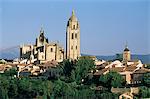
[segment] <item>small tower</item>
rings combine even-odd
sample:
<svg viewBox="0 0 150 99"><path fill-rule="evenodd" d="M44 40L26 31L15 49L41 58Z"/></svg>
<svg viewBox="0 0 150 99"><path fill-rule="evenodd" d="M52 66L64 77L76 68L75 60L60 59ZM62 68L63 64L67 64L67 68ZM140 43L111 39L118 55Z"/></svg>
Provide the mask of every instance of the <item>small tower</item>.
<svg viewBox="0 0 150 99"><path fill-rule="evenodd" d="M128 48L127 44L126 44L123 54L123 61L126 61L124 62L129 61L131 60L131 54L129 49Z"/></svg>
<svg viewBox="0 0 150 99"><path fill-rule="evenodd" d="M36 46L42 46L46 43L48 43L48 39L46 37L45 39L44 32L44 31L42 27L41 28L39 37L37 37L36 42Z"/></svg>
<svg viewBox="0 0 150 99"><path fill-rule="evenodd" d="M72 12L72 15L69 19L67 24L66 37L66 57L67 59L71 59L75 60L78 59L79 55L80 57L80 28L79 23L75 15L74 9Z"/></svg>

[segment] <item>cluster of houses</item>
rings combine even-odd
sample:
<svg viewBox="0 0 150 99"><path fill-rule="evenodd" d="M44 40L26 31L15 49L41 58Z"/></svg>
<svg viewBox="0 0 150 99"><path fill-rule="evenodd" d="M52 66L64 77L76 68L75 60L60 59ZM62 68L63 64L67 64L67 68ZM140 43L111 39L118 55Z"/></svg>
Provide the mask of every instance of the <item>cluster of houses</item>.
<svg viewBox="0 0 150 99"><path fill-rule="evenodd" d="M93 75L95 78L99 78L101 75L105 75L107 73L111 71L115 71L119 73L124 79L126 82L126 84L138 84L142 83L143 75L148 72L150 72L150 69L145 68L146 64L144 64L140 61L142 60L131 60L131 54L129 49L128 48L127 46L124 50L123 55L123 60L121 61L117 60L111 61L113 62L103 61L105 60L99 61L94 62L96 63L96 70L95 72L91 71Z"/></svg>
<svg viewBox="0 0 150 99"><path fill-rule="evenodd" d="M56 67L58 64L59 63L54 60L41 64L33 64L29 62L27 61L29 60L22 60L22 61L18 59L16 59L10 62L8 62L2 59L3 60L0 60L1 61L2 61L0 65L0 73L4 73L6 71L11 70L9 69L14 68L16 69L18 74L14 76L21 77L25 77L38 76L38 75L43 73L47 71L46 70L52 67Z"/></svg>
<svg viewBox="0 0 150 99"><path fill-rule="evenodd" d="M142 62L140 60L136 61L129 61L125 63L120 62L119 60L116 60L111 63L106 62L102 62L102 64L96 66L96 73L95 71L93 75L96 77L100 77L101 75L105 75L107 73L111 71L115 71L119 73L121 75L122 75L125 80L126 80L127 84L134 84L141 83L143 75L148 72L150 72L150 70L145 68L144 69L144 64L142 64Z"/></svg>

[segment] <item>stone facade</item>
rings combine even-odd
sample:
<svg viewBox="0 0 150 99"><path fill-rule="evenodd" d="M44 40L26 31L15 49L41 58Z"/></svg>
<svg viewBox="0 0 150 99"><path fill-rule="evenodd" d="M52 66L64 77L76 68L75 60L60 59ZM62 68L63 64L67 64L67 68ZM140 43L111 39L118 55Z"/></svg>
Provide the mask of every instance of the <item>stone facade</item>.
<svg viewBox="0 0 150 99"><path fill-rule="evenodd" d="M24 45L20 47L20 57L21 59L25 59L34 60L39 63L43 63L48 61L57 60L55 61L59 62L63 61L64 57L64 49L57 43L49 43L47 38L44 35L44 30L42 29L40 30L40 34L36 39L36 44L34 45Z"/></svg>
<svg viewBox="0 0 150 99"><path fill-rule="evenodd" d="M72 15L69 19L67 24L66 37L66 58L68 59L72 59L73 60L78 59L78 58L80 55L80 28L79 23L75 15L74 10L72 11Z"/></svg>

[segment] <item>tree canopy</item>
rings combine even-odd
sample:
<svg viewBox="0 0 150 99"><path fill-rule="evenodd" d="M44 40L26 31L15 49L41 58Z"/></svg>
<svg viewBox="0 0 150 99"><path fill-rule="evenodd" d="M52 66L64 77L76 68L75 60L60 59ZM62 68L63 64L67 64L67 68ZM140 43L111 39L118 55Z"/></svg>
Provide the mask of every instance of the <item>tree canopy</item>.
<svg viewBox="0 0 150 99"><path fill-rule="evenodd" d="M82 57L81 59L80 57L76 64L76 66L74 72L75 73L71 73L75 75L75 79L77 83L81 83L83 78L84 80L87 76L90 70L94 68L95 66L94 61L89 57Z"/></svg>
<svg viewBox="0 0 150 99"><path fill-rule="evenodd" d="M143 79L143 83L145 86L149 86L150 88L150 72L148 72L144 74Z"/></svg>
<svg viewBox="0 0 150 99"><path fill-rule="evenodd" d="M121 87L124 82L124 80L122 76L118 73L114 71L110 71L110 72L104 75L100 76L99 80L101 84L102 82L103 86L110 88L113 87Z"/></svg>

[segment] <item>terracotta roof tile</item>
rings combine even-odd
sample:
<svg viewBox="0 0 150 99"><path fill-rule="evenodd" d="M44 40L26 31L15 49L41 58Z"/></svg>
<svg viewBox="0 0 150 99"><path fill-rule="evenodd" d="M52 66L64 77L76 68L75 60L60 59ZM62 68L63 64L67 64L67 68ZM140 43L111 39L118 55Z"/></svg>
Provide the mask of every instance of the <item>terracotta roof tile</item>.
<svg viewBox="0 0 150 99"><path fill-rule="evenodd" d="M109 69L110 71L123 72L124 71L124 67L114 67Z"/></svg>
<svg viewBox="0 0 150 99"><path fill-rule="evenodd" d="M106 69L108 68L103 68L105 69L99 70L99 71L94 73L93 75L101 75L108 70Z"/></svg>
<svg viewBox="0 0 150 99"><path fill-rule="evenodd" d="M140 68L142 69L139 69L135 71L134 70L134 74L139 73L145 73L150 72L150 70L145 68Z"/></svg>
<svg viewBox="0 0 150 99"><path fill-rule="evenodd" d="M127 66L126 68L125 66L125 71L131 71L131 72L135 70L137 67L133 66Z"/></svg>

